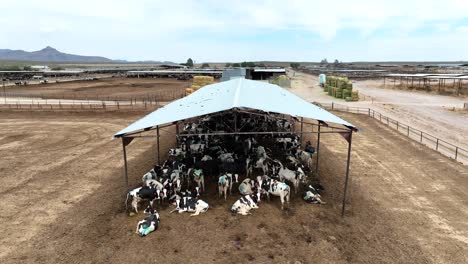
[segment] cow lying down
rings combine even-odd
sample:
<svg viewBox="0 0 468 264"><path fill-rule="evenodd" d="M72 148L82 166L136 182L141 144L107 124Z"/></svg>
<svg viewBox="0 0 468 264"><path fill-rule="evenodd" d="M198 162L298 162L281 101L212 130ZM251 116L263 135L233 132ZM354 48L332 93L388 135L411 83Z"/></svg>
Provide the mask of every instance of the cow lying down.
<svg viewBox="0 0 468 264"><path fill-rule="evenodd" d="M136 233L143 237L154 231L158 229L159 224L160 220L159 213L155 210L150 207L148 207L148 208L144 210L144 213L150 215L137 223Z"/></svg>
<svg viewBox="0 0 468 264"><path fill-rule="evenodd" d="M252 209L258 209L257 200L258 202L257 196L253 195L245 195L235 202L231 208L231 212L236 213L243 215L247 215L251 214L250 211Z"/></svg>
<svg viewBox="0 0 468 264"><path fill-rule="evenodd" d="M319 188L315 187L315 188L311 185L309 185L303 195L303 197L304 201L305 201L312 204L327 204L321 200L321 197L319 193L322 190Z"/></svg>
<svg viewBox="0 0 468 264"><path fill-rule="evenodd" d="M205 212L209 209L209 204L204 201L200 199L188 196L183 197L177 196L176 199L175 204L176 202L176 208L169 213L171 213L176 211L180 213L187 212L189 212L194 213L189 216L195 216Z"/></svg>

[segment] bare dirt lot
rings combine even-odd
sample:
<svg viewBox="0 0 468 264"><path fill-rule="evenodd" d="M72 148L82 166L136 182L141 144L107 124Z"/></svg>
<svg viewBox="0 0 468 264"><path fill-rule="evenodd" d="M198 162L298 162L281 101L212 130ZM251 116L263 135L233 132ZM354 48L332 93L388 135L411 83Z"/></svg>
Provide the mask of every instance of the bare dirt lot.
<svg viewBox="0 0 468 264"><path fill-rule="evenodd" d="M137 221L144 216L128 217L124 212L123 205L125 189L122 173L122 148L119 140L111 140L111 135L145 113L88 113L20 112L0 111L0 203L2 234L0 238L0 263L285 263L468 263L468 194L466 190L468 175L466 167L455 163L437 153L410 141L379 123L364 116L339 114L363 130L354 136L351 171L350 200L346 219L341 219L339 213L345 168L346 142L339 136L322 136L320 178L326 189L323 199L328 203L321 206L305 204L299 197L293 197L290 211L281 212L278 199L261 205L251 216L243 217L229 213L228 208L238 196L230 197L226 203L216 199L214 187L204 198L212 207L206 214L190 218L188 214L169 214L169 208L161 208L161 224L159 230L144 238L138 237L134 232ZM128 148L131 183L136 185L155 160L154 139L136 139ZM162 133L162 153L175 142L169 128Z"/></svg>
<svg viewBox="0 0 468 264"><path fill-rule="evenodd" d="M301 73L293 78L292 85L292 91L311 101L323 102L327 103L332 102L352 106L369 107L403 123L408 124L413 127L431 134L468 150L468 142L467 138L468 130L468 111L459 111L463 107L463 103L468 101L467 97L458 97L430 94L423 92L398 90L378 88L376 87L381 87L381 81L377 80L353 81L353 87L366 95L373 97L372 101L369 99L365 101L353 102L349 102L329 96L318 85L318 77L312 75Z"/></svg>
<svg viewBox="0 0 468 264"><path fill-rule="evenodd" d="M16 95L22 95L35 96L53 99L73 99L128 100L131 98L137 98L158 97L158 100L165 101L172 100L176 98L180 98L185 92L185 88L189 87L188 81L179 81L175 79L163 78L106 78L92 81L72 81L66 82L45 84L22 86L12 86L6 88L6 92Z"/></svg>

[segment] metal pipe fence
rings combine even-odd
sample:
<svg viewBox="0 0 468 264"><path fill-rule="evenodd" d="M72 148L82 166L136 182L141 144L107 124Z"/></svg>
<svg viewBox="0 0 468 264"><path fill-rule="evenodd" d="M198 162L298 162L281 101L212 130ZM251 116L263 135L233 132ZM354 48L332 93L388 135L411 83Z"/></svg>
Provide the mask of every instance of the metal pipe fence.
<svg viewBox="0 0 468 264"><path fill-rule="evenodd" d="M172 91L158 91L131 97L121 96L95 95L83 95L61 94L46 94L39 93L37 94L33 93L27 94L28 93L23 93L5 92L7 93L0 92L0 96L6 98L29 99L47 99L78 100L101 101L132 101L136 103L168 101L173 101L173 100L181 98L185 96L185 88L183 89L176 89Z"/></svg>
<svg viewBox="0 0 468 264"><path fill-rule="evenodd" d="M53 100L54 102L18 102L8 103L4 104L0 104L0 109L34 110L101 110L105 111L128 110L153 110L159 108L161 105L158 103L150 102L136 103L129 101L105 101L97 102L79 101L63 102L59 100Z"/></svg>
<svg viewBox="0 0 468 264"><path fill-rule="evenodd" d="M320 106L328 110L347 112L359 114L364 114L372 118L377 120L407 137L440 153L448 157L464 164L468 164L468 150L437 137L431 134L412 127L409 125L384 115L381 113L370 108L356 107L338 104L331 102L333 103L328 103L320 104Z"/></svg>

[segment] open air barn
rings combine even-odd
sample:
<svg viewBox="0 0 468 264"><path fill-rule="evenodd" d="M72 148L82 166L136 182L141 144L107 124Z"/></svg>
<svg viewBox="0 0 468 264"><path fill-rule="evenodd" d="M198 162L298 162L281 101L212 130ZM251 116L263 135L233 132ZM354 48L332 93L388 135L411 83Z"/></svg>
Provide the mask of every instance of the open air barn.
<svg viewBox="0 0 468 264"><path fill-rule="evenodd" d="M286 69L282 68L252 68L247 70L247 74L246 78L248 79L257 80L266 80L273 79L281 75L285 75L286 73Z"/></svg>
<svg viewBox="0 0 468 264"><path fill-rule="evenodd" d="M339 133L348 141L348 152L346 166L345 184L343 194L342 215L345 209L346 192L349 174L350 156L353 132L357 131L355 126L323 109L306 101L292 93L278 86L267 83L240 78L229 81L208 85L188 96L173 102L151 113L115 134L113 138L121 138L123 146L124 168L125 181L128 189L128 178L126 148L134 139L156 137L157 147L157 164L161 163L159 149L160 129L170 126L175 126L178 141L181 137L200 136L210 137L214 136L231 137L236 136L243 137L247 136L299 134L297 135L316 134L316 156L315 173L318 174L318 164L320 152L320 134ZM233 119L233 125L227 131L209 131L202 133L184 133L180 132L184 124L195 122L207 117L212 117L223 114ZM257 116L264 117L269 116L273 114L283 120L289 120L295 123L289 131L258 131L254 129L246 129L242 123L242 119L251 116Z"/></svg>
<svg viewBox="0 0 468 264"><path fill-rule="evenodd" d="M389 74L384 76L384 86L394 86L398 85L402 87L416 89L424 89L430 91L436 91L442 94L452 94L457 96L462 95L468 95L468 75L464 74Z"/></svg>

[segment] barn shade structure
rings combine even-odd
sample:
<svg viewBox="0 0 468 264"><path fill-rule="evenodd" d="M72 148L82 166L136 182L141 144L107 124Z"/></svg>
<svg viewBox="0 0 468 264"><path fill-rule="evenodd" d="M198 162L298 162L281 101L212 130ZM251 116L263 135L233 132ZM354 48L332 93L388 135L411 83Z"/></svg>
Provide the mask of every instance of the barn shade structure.
<svg viewBox="0 0 468 264"><path fill-rule="evenodd" d="M318 174L318 164L320 149L320 135L324 133L340 133L348 142L348 151L345 182L343 198L342 215L344 215L346 197L349 175L350 156L353 132L358 131L355 126L325 110L278 86L263 82L240 78L224 82L208 85L185 97L170 103L165 106L154 111L115 134L113 138L121 138L123 146L125 180L128 188L128 178L126 152L126 147L134 138L145 137L156 137L157 143L157 157L159 164L159 128L175 125L177 136L189 136L200 135L211 136L234 135L285 134L285 132L272 131L263 132L251 131L244 131L235 125L231 131L217 132L210 132L199 134L179 134L179 124L200 118L230 112L235 115L239 113L251 115L267 115L271 113L281 114L295 120L300 123L300 132L286 132L300 134L317 133L316 160L315 170ZM312 131L304 131L303 124L312 125ZM156 135L144 135L151 130L156 130ZM306 122L304 118L316 120L316 122Z"/></svg>

